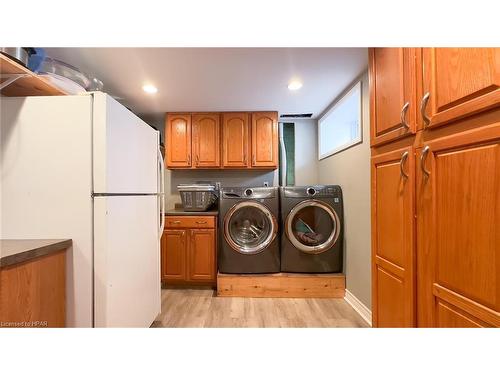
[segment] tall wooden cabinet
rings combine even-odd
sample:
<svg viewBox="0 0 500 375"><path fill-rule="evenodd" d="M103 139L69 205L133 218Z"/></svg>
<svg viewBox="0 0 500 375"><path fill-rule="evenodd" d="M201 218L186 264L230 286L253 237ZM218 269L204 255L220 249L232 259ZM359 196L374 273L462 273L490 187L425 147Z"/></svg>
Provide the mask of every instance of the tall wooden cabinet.
<svg viewBox="0 0 500 375"><path fill-rule="evenodd" d="M373 308L373 319L377 322L377 326L386 327L412 327L415 321L414 295L415 291L414 276L414 227L413 223L414 213L415 175L411 172L414 168L414 151L412 145L404 148L384 153L373 157L371 170L372 180L372 220L373 224L372 239Z"/></svg>
<svg viewBox="0 0 500 375"><path fill-rule="evenodd" d="M427 108L423 109L424 123L425 128L434 128L451 122L498 106L500 99L500 48L425 48L423 52L423 80L424 100L423 105Z"/></svg>
<svg viewBox="0 0 500 375"><path fill-rule="evenodd" d="M419 313L419 325L424 326L448 327L476 325L485 326L500 326L500 231L498 227L500 220L500 114L497 110L497 123L425 142L425 148L420 150L418 154L421 161L417 174L418 178L418 208L419 214L418 275L419 297L417 301Z"/></svg>
<svg viewBox="0 0 500 375"><path fill-rule="evenodd" d="M371 145L377 145L416 133L416 115L417 111L416 94L416 48L377 48L370 50L370 76L372 121L371 134Z"/></svg>
<svg viewBox="0 0 500 375"><path fill-rule="evenodd" d="M415 48L415 93L420 101L415 124L416 134L382 144L373 141L377 134L379 102L372 87L372 174L372 235L373 325L378 327L405 326L434 327L500 327L500 233L498 226L500 213L500 49ZM383 60L370 58L371 83L374 79L373 72L390 72L390 66L379 67ZM380 54L376 48L370 52L372 57ZM393 51L387 55L406 54L402 51Z"/></svg>

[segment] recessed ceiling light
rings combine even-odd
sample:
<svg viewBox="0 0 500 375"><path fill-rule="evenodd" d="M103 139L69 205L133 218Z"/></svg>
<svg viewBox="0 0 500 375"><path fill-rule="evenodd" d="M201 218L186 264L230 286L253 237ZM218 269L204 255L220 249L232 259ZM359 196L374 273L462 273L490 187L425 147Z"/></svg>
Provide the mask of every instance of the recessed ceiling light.
<svg viewBox="0 0 500 375"><path fill-rule="evenodd" d="M146 93L153 94L157 92L159 90L156 87L150 84L144 84L142 88Z"/></svg>
<svg viewBox="0 0 500 375"><path fill-rule="evenodd" d="M294 80L289 83L288 88L289 90L294 91L300 89L302 86L302 82L301 82L297 80Z"/></svg>

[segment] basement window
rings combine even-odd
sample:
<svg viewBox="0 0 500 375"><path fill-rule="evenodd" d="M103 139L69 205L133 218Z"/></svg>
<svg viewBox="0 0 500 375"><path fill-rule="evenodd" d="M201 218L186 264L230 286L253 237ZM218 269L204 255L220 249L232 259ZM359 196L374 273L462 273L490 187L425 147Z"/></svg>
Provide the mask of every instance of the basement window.
<svg viewBox="0 0 500 375"><path fill-rule="evenodd" d="M334 104L318 121L318 156L319 160L323 159L340 152L352 146L362 142L361 114L362 110L361 105L361 82L358 82L338 100Z"/></svg>

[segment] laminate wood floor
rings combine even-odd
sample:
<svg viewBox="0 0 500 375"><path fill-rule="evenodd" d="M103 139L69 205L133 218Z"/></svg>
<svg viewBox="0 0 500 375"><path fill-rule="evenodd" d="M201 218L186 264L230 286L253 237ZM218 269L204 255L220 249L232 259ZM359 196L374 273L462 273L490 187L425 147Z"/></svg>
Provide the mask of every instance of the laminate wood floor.
<svg viewBox="0 0 500 375"><path fill-rule="evenodd" d="M323 327L369 327L366 323L352 307L342 299L326 298L253 298L231 297L217 297L213 289L162 289L162 311L151 327L210 327L214 328L229 327Z"/></svg>

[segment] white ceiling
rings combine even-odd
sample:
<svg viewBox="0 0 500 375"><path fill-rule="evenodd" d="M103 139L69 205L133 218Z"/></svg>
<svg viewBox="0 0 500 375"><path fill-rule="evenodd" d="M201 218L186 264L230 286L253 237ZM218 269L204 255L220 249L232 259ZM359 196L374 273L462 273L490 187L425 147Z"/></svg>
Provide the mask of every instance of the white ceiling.
<svg viewBox="0 0 500 375"><path fill-rule="evenodd" d="M48 55L74 65L82 71L94 74L104 82L105 91L115 96L123 98L123 102L137 113L151 116L170 111L200 111L277 110L281 113L312 113L315 118L367 67L367 48L46 48ZM289 91L287 85L292 78L299 78L304 86L296 92ZM143 83L152 83L159 89L156 95L148 95L142 91Z"/></svg>

